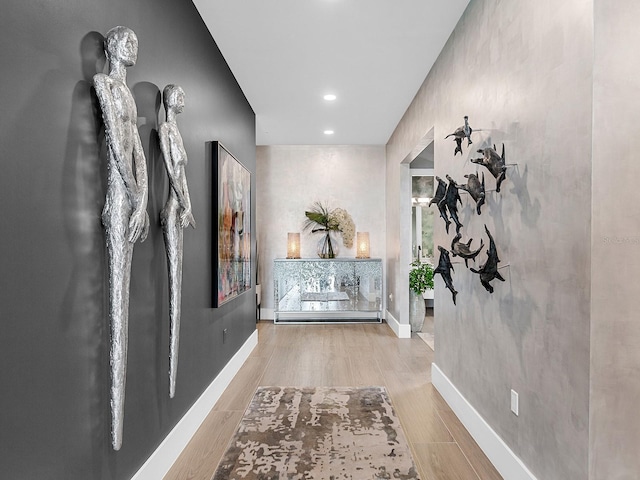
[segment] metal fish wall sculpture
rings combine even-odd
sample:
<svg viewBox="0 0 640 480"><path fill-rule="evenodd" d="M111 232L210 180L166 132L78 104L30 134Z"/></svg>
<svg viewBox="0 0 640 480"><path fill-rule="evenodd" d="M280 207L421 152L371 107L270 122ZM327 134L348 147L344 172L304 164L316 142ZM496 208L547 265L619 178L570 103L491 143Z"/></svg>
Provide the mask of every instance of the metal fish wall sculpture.
<svg viewBox="0 0 640 480"><path fill-rule="evenodd" d="M485 201L485 189L484 172L482 175L482 180L481 182L476 174L469 174L464 177L468 179L467 184L458 185L458 188L468 192L473 199L476 203L476 210L478 215L482 214L481 213L481 208Z"/></svg>
<svg viewBox="0 0 640 480"><path fill-rule="evenodd" d="M485 226L485 230L489 238L489 250L487 251L488 257L486 263L477 270L473 268L470 268L471 271L480 275L480 279L482 284L489 293L493 293L494 289L489 282L495 279L497 279L504 282L505 280L498 271L498 263L500 262L494 240L486 225Z"/></svg>
<svg viewBox="0 0 640 480"><path fill-rule="evenodd" d="M451 273L454 269L451 263L448 250L441 246L437 246L440 253L438 265L434 271L435 274L440 274L446 286L451 292L454 305L456 304L456 297L458 292L454 289Z"/></svg>
<svg viewBox="0 0 640 480"><path fill-rule="evenodd" d="M462 141L465 137L467 140L467 146L471 145L472 143L470 136L473 131L469 124L468 120L468 116L464 116L464 125L458 128L452 133L446 136L445 139L453 136L456 143L456 147L454 151L454 156L459 152L462 156Z"/></svg>
<svg viewBox="0 0 640 480"><path fill-rule="evenodd" d="M435 203L437 206L441 216L444 220L446 225L446 230L448 233L449 226L451 222L448 217L445 204L440 202L444 199L447 189L447 185L445 181L440 178L441 177L435 176L436 180L438 181L438 185L434 197L429 201L428 207Z"/></svg>
<svg viewBox="0 0 640 480"><path fill-rule="evenodd" d="M496 187L496 191L500 193L500 187L506 176L505 151L503 142L502 147L502 152L499 156L495 146L477 150L477 152L483 154L483 158L471 159L471 162L485 166L497 181Z"/></svg>
<svg viewBox="0 0 640 480"><path fill-rule="evenodd" d="M454 257L457 256L463 257L465 261L465 265L468 269L468 260L474 260L481 251L484 245L483 240L477 250L473 251L469 248L473 240L474 239L470 239L466 244L461 242L460 241L462 235L458 232L452 241L451 246L451 253Z"/></svg>
<svg viewBox="0 0 640 480"><path fill-rule="evenodd" d="M459 221L457 211L457 205L458 201L462 206L462 202L460 198L456 182L448 175L445 176L449 182L445 196L439 203L439 205L446 205L449 216L454 222L456 225L456 232L458 233L463 226L461 222ZM446 232L449 232L449 222L446 226Z"/></svg>

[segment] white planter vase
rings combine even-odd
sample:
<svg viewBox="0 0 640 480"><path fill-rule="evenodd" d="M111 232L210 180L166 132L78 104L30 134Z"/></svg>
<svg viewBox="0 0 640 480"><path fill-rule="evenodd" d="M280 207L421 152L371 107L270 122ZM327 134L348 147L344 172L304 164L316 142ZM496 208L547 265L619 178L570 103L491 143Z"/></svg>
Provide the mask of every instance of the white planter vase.
<svg viewBox="0 0 640 480"><path fill-rule="evenodd" d="M425 309L425 303L422 295L414 293L411 289L410 291L410 309L409 313L410 315L409 320L411 328L411 332L420 332L422 329L424 324L426 312Z"/></svg>

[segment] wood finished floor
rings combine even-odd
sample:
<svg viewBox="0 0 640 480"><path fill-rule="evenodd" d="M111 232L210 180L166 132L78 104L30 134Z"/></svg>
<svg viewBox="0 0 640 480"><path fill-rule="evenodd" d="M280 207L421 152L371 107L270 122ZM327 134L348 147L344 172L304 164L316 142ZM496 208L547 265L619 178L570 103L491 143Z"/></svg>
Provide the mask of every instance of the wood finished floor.
<svg viewBox="0 0 640 480"><path fill-rule="evenodd" d="M421 339L414 335L409 339L398 339L386 324L323 325L275 325L269 321L258 322L259 341L257 346L164 479L169 480L210 480L249 402L258 386L357 386L380 385L387 387L393 405L402 425L422 480L497 480L501 477L433 386L430 371L434 353Z"/></svg>

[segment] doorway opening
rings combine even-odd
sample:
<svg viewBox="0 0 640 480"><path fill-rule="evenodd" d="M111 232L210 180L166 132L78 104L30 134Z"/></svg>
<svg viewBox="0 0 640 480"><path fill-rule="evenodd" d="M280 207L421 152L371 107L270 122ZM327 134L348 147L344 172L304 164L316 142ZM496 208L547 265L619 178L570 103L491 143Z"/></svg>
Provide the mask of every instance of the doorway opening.
<svg viewBox="0 0 640 480"><path fill-rule="evenodd" d="M404 209L401 220L410 234L401 239L401 246L405 258L409 258L409 263L417 261L434 265L434 243L433 238L435 214L437 207L429 204L434 195L435 189L434 162L434 140L432 128L421 140L403 162L409 167L404 171L406 175L406 180L402 182L402 201L408 208ZM434 318L435 310L433 290L429 290L423 295L425 304L426 317L421 331L415 333L423 339L434 350Z"/></svg>

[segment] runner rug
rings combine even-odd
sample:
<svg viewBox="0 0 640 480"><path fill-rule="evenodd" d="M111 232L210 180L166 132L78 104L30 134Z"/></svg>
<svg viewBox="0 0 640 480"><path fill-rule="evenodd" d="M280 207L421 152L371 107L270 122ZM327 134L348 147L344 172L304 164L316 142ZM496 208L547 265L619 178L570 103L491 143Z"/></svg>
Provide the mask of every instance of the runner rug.
<svg viewBox="0 0 640 480"><path fill-rule="evenodd" d="M296 479L419 479L402 429L385 389L381 387L349 388L344 387L260 387L256 392L212 480L241 479L255 480Z"/></svg>

